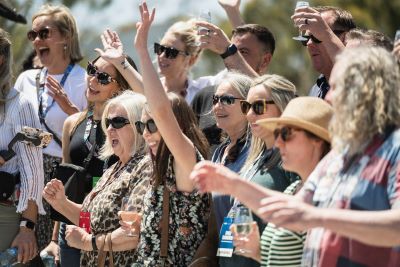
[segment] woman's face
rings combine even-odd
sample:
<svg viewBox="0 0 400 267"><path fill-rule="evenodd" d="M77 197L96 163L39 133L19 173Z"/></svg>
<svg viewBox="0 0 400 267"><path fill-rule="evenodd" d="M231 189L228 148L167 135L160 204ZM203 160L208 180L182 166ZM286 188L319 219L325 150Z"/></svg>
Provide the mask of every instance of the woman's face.
<svg viewBox="0 0 400 267"><path fill-rule="evenodd" d="M273 135L273 133L258 125L255 121L262 119L280 117L281 113L278 107L274 104L268 104L264 103L265 106L263 114L259 115L254 112L253 108L250 108L246 115L248 121L251 128L252 134L254 136L263 139L263 140ZM265 88L261 83L251 88L248 94L247 98L247 102L251 104L257 101L264 100L268 101L272 100L270 93Z"/></svg>
<svg viewBox="0 0 400 267"><path fill-rule="evenodd" d="M49 34L47 38L41 40L38 35L32 42L37 55L43 65L48 68L56 67L61 61L65 60L66 55L65 54L64 46L67 45L67 38L61 35L60 31L58 30L50 16L39 16L33 21L32 26L32 31L38 32L43 29L48 28L49 30Z"/></svg>
<svg viewBox="0 0 400 267"><path fill-rule="evenodd" d="M232 131L242 130L246 127L247 121L245 115L241 111L239 99L243 99L237 91L227 82L222 82L218 87L216 91L214 96L218 98L223 97L232 97L237 99L232 99L233 104L224 104L219 101L213 105L213 111L215 116L216 122L218 127L227 132Z"/></svg>
<svg viewBox="0 0 400 267"><path fill-rule="evenodd" d="M120 86L118 84L115 80L117 72L113 65L107 62L100 57L94 64L95 68L96 68L97 72L102 72L106 73L111 76L114 80L106 85L102 85L97 79L96 75L92 76L87 75L87 82L88 86L86 94L88 101L94 103L99 102L103 103L112 97L114 93L118 92L120 90Z"/></svg>
<svg viewBox="0 0 400 267"><path fill-rule="evenodd" d="M152 133L151 134L147 127L147 125L144 129L143 133L143 137L153 156L155 156L157 152L157 150L161 140L161 136L158 130L156 132ZM141 122L145 123L145 124L151 119L152 119L148 113L144 110L143 110L141 118Z"/></svg>
<svg viewBox="0 0 400 267"><path fill-rule="evenodd" d="M279 148L282 160L282 165L284 169L290 171L295 172L299 174L304 173L305 170L311 170L315 168L315 166L309 166L311 165L315 165L315 163L312 159L318 157L317 162L318 162L321 156L314 153L320 153L320 149L317 149L318 141L308 137L304 131L298 128L293 127L288 125L278 125L278 129L280 129L283 133L285 128L289 129L289 134L287 134L286 141L283 140L282 135L279 135L275 142L275 146Z"/></svg>
<svg viewBox="0 0 400 267"><path fill-rule="evenodd" d="M111 144L115 155L119 157L122 162L127 162L132 155L132 152L135 141L135 137L134 132L135 131L134 126L131 122L118 129L114 128L111 123L108 127L106 132L108 140ZM120 117L128 119L127 113L125 109L121 106L111 106L108 113L107 118L112 119L116 117Z"/></svg>
<svg viewBox="0 0 400 267"><path fill-rule="evenodd" d="M189 71L189 66L190 56L179 53L176 58L167 58L165 52L161 53L163 54L157 56L158 65L159 67L159 71L163 76L168 77L175 77L181 75L187 75L188 69ZM184 53L186 50L185 44L174 35L167 33L160 42L160 45L167 47L174 48Z"/></svg>

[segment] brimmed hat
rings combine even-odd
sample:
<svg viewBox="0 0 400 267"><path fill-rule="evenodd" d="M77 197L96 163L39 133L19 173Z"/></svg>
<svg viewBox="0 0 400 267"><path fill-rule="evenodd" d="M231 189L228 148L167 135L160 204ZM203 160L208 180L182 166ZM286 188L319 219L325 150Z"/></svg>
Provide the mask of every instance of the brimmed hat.
<svg viewBox="0 0 400 267"><path fill-rule="evenodd" d="M330 143L330 139L328 129L329 123L333 114L333 109L328 103L321 99L316 97L309 97L297 97L290 101L280 117L276 118L271 118L258 120L257 124L267 129L272 131L276 129L278 123L294 126L306 130L323 139Z"/></svg>

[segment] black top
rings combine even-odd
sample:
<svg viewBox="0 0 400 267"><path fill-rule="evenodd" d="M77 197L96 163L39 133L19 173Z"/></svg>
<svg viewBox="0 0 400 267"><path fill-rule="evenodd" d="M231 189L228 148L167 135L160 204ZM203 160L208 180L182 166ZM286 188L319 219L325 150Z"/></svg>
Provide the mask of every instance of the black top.
<svg viewBox="0 0 400 267"><path fill-rule="evenodd" d="M103 168L110 166L117 161L117 156L112 156L106 166L104 166L104 161L98 158L98 151L103 145L105 141L105 135L102 130L100 121L95 121L96 127L92 127L91 130L92 131L96 130L96 135L93 133L89 134L89 140L90 144L93 144L96 136L96 141L97 147L93 156L88 166L88 173L92 176L97 177L101 177L103 173ZM71 163L83 167L84 161L88 155L90 151L84 140L84 136L86 128L88 118L85 118L78 126L75 131L71 137L70 142L70 153Z"/></svg>

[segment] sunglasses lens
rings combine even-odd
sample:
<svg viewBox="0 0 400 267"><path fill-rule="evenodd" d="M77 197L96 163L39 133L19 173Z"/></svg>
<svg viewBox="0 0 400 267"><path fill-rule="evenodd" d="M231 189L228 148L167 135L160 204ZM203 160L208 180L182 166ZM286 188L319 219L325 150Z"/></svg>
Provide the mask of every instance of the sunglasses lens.
<svg viewBox="0 0 400 267"><path fill-rule="evenodd" d="M49 29L47 28L45 28L40 30L39 29L38 34L39 38L43 40L48 38L49 34Z"/></svg>
<svg viewBox="0 0 400 267"><path fill-rule="evenodd" d="M96 73L96 68L93 63L88 62L87 69L87 74L90 76L94 76Z"/></svg>
<svg viewBox="0 0 400 267"><path fill-rule="evenodd" d="M321 43L321 41L312 35L310 36L313 42L317 44L320 43Z"/></svg>
<svg viewBox="0 0 400 267"><path fill-rule="evenodd" d="M277 140L280 134L280 129L275 129L273 132L273 133L275 140Z"/></svg>
<svg viewBox="0 0 400 267"><path fill-rule="evenodd" d="M144 130L145 126L146 125L142 122L140 121L136 121L138 122L135 122L135 126L137 131L140 135L143 135Z"/></svg>
<svg viewBox="0 0 400 267"><path fill-rule="evenodd" d="M37 35L38 34L34 31L32 30L28 32L27 35L28 40L33 41L36 39Z"/></svg>
<svg viewBox="0 0 400 267"><path fill-rule="evenodd" d="M241 110L243 114L247 114L250 108L251 104L248 102L243 100L239 102L241 103L240 104Z"/></svg>
<svg viewBox="0 0 400 267"><path fill-rule="evenodd" d="M308 40L301 41L301 42L303 46L307 46L307 44L310 38L310 36L302 36Z"/></svg>
<svg viewBox="0 0 400 267"><path fill-rule="evenodd" d="M163 51L162 46L160 44L156 43L154 43L154 53L158 54L156 55L161 55Z"/></svg>
<svg viewBox="0 0 400 267"><path fill-rule="evenodd" d="M219 97L215 95L213 95L213 100L212 101L213 105L216 105L219 101Z"/></svg>
<svg viewBox="0 0 400 267"><path fill-rule="evenodd" d="M109 84L110 82L110 78L109 74L102 72L97 72L97 79L100 84L105 85Z"/></svg>
<svg viewBox="0 0 400 267"><path fill-rule="evenodd" d="M234 104L235 100L233 97L227 96L221 96L220 99L221 103L225 105L230 105Z"/></svg>
<svg viewBox="0 0 400 267"><path fill-rule="evenodd" d="M150 133L154 133L158 131L156 130L158 130L156 125L153 119L149 119L151 120L148 120L146 124L147 124L147 129L148 129Z"/></svg>
<svg viewBox="0 0 400 267"><path fill-rule="evenodd" d="M253 103L252 102L252 107L255 114L260 115L264 114L265 109L265 105L264 101L257 101Z"/></svg>
<svg viewBox="0 0 400 267"><path fill-rule="evenodd" d="M122 117L115 117L111 119L107 118L106 117L105 124L107 129L110 125L115 129L119 129L122 128L126 125L130 123L129 122L126 118Z"/></svg>
<svg viewBox="0 0 400 267"><path fill-rule="evenodd" d="M166 54L167 58L174 59L178 56L179 52L178 50L171 48L167 48L166 50Z"/></svg>

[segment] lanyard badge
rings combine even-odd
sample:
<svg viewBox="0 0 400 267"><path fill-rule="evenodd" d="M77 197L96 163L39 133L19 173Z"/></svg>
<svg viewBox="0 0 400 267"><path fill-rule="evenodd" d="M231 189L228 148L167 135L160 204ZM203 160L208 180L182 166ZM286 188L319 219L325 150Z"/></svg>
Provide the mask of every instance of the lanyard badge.
<svg viewBox="0 0 400 267"><path fill-rule="evenodd" d="M91 233L90 218L90 212L88 212L80 211L79 222L79 227L83 228L87 233Z"/></svg>
<svg viewBox="0 0 400 267"><path fill-rule="evenodd" d="M224 217L224 219L220 232L219 241L219 245L217 253L217 256L222 257L232 257L234 247L233 242L233 236L230 230L230 226L231 226L233 222L233 218L229 217Z"/></svg>

